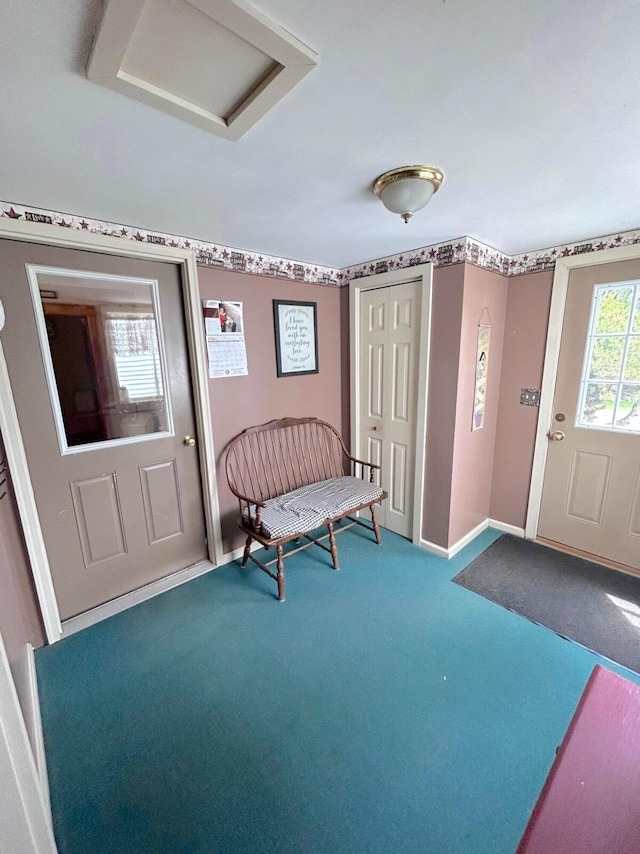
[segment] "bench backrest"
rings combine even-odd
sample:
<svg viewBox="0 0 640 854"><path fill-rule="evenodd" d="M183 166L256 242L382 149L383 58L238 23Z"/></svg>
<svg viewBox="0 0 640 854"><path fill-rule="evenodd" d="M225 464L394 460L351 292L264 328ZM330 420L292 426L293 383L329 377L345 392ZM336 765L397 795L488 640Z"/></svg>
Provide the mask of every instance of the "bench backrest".
<svg viewBox="0 0 640 854"><path fill-rule="evenodd" d="M344 475L344 468L346 449L337 431L329 424L314 418L285 418L247 429L230 441L226 453L226 473L230 489L239 497L262 502L308 484Z"/></svg>

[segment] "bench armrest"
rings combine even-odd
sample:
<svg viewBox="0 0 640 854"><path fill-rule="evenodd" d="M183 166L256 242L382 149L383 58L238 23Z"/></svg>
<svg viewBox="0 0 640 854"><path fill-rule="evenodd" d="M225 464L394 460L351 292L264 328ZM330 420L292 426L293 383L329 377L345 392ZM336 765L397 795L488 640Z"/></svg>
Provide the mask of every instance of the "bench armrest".
<svg viewBox="0 0 640 854"><path fill-rule="evenodd" d="M374 481L374 471L380 469L379 465L357 459L350 454L345 450L344 452L346 457L352 464L351 468L353 476L357 476L357 465L361 466L361 478L365 480L365 467L369 468L369 481L373 483Z"/></svg>

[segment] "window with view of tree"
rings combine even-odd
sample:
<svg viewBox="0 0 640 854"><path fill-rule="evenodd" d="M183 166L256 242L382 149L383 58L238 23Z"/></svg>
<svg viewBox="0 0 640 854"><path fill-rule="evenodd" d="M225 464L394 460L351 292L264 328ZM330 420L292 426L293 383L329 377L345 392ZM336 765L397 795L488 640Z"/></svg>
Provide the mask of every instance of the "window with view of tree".
<svg viewBox="0 0 640 854"><path fill-rule="evenodd" d="M586 344L580 397L576 421L576 426L632 432L640 432L640 282L629 282L622 284L595 286L589 331Z"/></svg>

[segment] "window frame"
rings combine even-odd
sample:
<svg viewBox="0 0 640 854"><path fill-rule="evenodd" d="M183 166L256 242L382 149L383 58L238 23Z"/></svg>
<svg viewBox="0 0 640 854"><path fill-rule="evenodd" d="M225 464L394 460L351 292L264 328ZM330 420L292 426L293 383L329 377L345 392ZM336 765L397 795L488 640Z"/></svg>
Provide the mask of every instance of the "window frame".
<svg viewBox="0 0 640 854"><path fill-rule="evenodd" d="M174 436L175 432L167 368L167 363L159 294L158 280L141 277L120 276L92 271L69 269L31 264L27 264L26 269L34 311L41 354L43 361L48 390L60 453L64 456L117 447ZM90 279L116 283L120 285L148 285L151 289L151 303L156 322L162 377L165 392L166 428L160 431L75 445L68 444L60 400L47 333L46 322L40 291L39 276ZM119 395L116 381L115 392ZM115 370L110 364L109 371Z"/></svg>

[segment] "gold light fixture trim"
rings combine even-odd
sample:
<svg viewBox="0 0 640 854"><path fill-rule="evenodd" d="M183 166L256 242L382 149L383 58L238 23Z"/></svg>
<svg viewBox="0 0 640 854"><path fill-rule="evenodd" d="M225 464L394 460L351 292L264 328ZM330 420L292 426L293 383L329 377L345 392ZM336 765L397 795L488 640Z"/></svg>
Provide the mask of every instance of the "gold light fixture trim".
<svg viewBox="0 0 640 854"><path fill-rule="evenodd" d="M405 223L412 217L414 212L427 204L431 197L440 187L444 179L443 172L437 167L418 164L396 168L385 172L376 179L373 185L373 191L391 211L392 210L383 196L383 191L390 187L398 182L417 180L429 182L434 188L427 199L411 210L392 212L399 212Z"/></svg>

